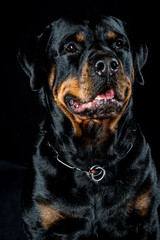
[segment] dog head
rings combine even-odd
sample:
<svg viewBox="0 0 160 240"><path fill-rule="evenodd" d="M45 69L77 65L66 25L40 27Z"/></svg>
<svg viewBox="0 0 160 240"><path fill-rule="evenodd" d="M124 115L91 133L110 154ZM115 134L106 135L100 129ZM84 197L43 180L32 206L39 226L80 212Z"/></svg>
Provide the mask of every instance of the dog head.
<svg viewBox="0 0 160 240"><path fill-rule="evenodd" d="M75 135L81 137L89 126L101 126L101 130L100 139L104 138L104 130L107 128L110 132L114 132L120 119L129 103L132 93L132 86L136 78L142 85L144 82L141 70L147 59L147 47L144 45L135 46L129 37L123 22L116 18L112 17L102 17L96 19L77 21L62 19L55 21L45 28L44 32L30 43L19 51L18 58L24 70L30 78L30 85L33 90L38 90L48 86L50 94L52 95L52 104L56 104L61 114L68 118L72 124Z"/></svg>

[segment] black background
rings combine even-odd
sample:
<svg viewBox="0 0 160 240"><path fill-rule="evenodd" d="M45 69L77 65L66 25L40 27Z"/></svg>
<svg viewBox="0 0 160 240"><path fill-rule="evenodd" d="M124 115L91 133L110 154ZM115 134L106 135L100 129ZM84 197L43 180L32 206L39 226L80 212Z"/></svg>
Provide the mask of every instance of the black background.
<svg viewBox="0 0 160 240"><path fill-rule="evenodd" d="M12 1L7 1L0 6L1 18L1 29L0 58L1 62L0 81L1 98L0 103L0 137L1 141L0 146L0 181L0 191L0 209L1 213L0 220L0 240L15 240L22 239L21 230L19 204L21 184L24 170L21 166L26 166L31 159L35 138L39 123L42 118L43 113L41 108L38 103L37 95L31 91L29 84L29 80L18 64L17 57L18 49L22 46L29 40L43 31L44 27L54 20L64 15L87 13L100 13L115 16L129 23L134 30L134 37L139 39L147 44L149 51L148 60L142 71L145 81L145 86L140 86L135 83L134 106L134 110L137 120L140 124L147 139L151 146L153 156L157 165L159 165L159 139L160 129L159 98L160 93L159 90L160 83L159 74L160 69L159 62L159 44L158 1L119 1L121 0L103 1L99 0L95 1L37 1L25 1L20 2Z"/></svg>

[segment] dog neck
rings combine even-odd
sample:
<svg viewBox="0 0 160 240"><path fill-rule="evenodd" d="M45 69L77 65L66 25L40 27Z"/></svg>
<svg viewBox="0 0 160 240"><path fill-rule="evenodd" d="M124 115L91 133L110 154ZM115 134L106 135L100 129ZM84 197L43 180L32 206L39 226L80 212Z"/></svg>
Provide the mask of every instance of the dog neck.
<svg viewBox="0 0 160 240"><path fill-rule="evenodd" d="M89 179L93 182L99 182L105 178L106 174L106 168L107 170L109 166L110 168L112 164L114 164L113 158L110 164L107 158L107 162L105 158L105 162L100 159L97 159L97 163L90 161L89 165L84 165L80 167L76 164L82 160L76 158L80 156L76 156L75 158L73 163L72 161L72 166L70 162L69 164L68 157L67 159L62 158L61 160L61 157L59 153L59 148L57 151L55 147L48 141L47 144L55 156L57 160L58 163L65 168L72 169L70 170L81 172L86 174ZM116 162L121 160L127 157L127 156L130 152L132 149L134 145L134 137L132 137L132 141L129 142L126 149L122 153L118 153L116 159L115 157ZM130 138L136 130L137 130L135 125L134 125L130 133ZM91 164L95 164L93 165L91 167Z"/></svg>

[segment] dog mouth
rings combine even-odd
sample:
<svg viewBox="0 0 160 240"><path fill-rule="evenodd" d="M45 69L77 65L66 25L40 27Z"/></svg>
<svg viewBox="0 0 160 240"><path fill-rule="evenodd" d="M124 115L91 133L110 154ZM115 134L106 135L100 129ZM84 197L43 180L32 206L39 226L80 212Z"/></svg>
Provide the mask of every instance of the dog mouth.
<svg viewBox="0 0 160 240"><path fill-rule="evenodd" d="M123 101L119 99L116 95L116 93L113 88L104 88L92 101L86 102L82 102L75 98L71 96L66 96L66 102L68 107L73 114L85 115L90 118L99 118L116 117L117 115L121 110L123 106Z"/></svg>

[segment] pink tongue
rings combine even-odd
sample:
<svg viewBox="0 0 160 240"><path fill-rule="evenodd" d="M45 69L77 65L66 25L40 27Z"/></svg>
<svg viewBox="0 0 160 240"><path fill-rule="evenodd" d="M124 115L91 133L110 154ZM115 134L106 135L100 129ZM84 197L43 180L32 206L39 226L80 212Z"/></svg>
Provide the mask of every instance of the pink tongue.
<svg viewBox="0 0 160 240"><path fill-rule="evenodd" d="M113 89L108 89L105 93L101 94L100 95L99 93L97 97L103 99L113 99L115 94L114 93Z"/></svg>

